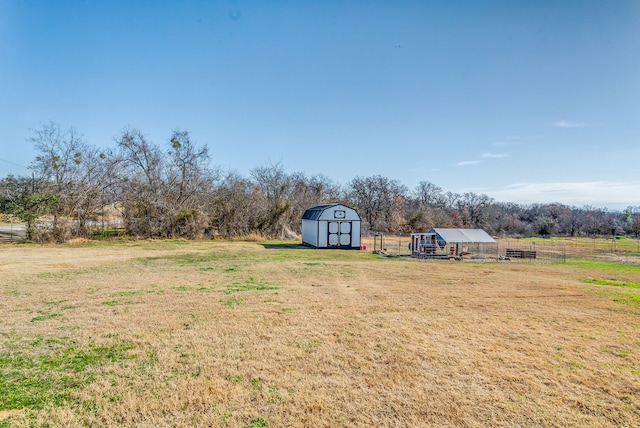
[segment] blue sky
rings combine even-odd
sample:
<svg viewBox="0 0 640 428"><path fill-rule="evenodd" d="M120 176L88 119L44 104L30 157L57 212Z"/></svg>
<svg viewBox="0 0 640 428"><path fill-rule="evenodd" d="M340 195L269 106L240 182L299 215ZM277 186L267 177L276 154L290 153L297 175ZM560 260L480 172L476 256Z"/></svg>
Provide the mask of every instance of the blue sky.
<svg viewBox="0 0 640 428"><path fill-rule="evenodd" d="M234 1L0 0L0 176L31 173L26 168L36 155L26 140L40 124L52 121L66 128L73 125L91 145L107 148L125 127L138 128L157 144L165 144L173 130L187 130L198 143L208 145L213 164L248 175L250 168L279 161L287 170L324 175L344 185L356 176L384 175L413 188L422 180L432 181L446 191L486 193L497 200L524 203L556 201L581 206L587 204L618 209L640 202L640 1L362 1Z"/></svg>

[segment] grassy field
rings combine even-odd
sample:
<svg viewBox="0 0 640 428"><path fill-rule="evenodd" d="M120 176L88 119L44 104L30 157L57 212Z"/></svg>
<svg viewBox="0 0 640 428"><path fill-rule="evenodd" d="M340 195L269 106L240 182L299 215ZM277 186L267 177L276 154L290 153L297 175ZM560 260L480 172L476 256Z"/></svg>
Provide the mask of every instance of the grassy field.
<svg viewBox="0 0 640 428"><path fill-rule="evenodd" d="M393 426L640 426L640 266L603 260L574 260L564 264L424 261L382 258L365 251L312 250L288 243L149 241L80 243L51 246L3 244L0 253L0 426L280 427Z"/></svg>

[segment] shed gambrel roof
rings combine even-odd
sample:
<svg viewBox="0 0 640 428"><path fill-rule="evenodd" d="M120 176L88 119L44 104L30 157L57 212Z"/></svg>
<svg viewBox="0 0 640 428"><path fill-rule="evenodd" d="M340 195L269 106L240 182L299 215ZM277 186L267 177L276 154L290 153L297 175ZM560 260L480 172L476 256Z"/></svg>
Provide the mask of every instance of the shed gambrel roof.
<svg viewBox="0 0 640 428"><path fill-rule="evenodd" d="M445 242L450 243L496 243L497 241L481 229L464 229L442 228L434 228L429 231L429 233L437 233Z"/></svg>
<svg viewBox="0 0 640 428"><path fill-rule="evenodd" d="M321 216L324 211L328 209L333 207L340 206L353 210L354 209L343 204L335 203L334 204L330 204L318 205L310 208L305 211L302 217L303 220L318 220ZM356 214L357 216L357 211Z"/></svg>
<svg viewBox="0 0 640 428"><path fill-rule="evenodd" d="M339 204L327 204L325 205L320 205L307 209L304 213L302 217L302 219L307 220L317 220L325 209L338 205Z"/></svg>

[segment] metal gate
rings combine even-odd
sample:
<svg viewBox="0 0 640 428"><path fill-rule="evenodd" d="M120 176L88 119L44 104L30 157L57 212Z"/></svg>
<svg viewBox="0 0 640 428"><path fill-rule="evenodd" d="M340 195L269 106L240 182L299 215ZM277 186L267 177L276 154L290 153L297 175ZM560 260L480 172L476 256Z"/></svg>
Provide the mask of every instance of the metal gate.
<svg viewBox="0 0 640 428"><path fill-rule="evenodd" d="M351 246L351 222L329 222L328 227L328 246Z"/></svg>

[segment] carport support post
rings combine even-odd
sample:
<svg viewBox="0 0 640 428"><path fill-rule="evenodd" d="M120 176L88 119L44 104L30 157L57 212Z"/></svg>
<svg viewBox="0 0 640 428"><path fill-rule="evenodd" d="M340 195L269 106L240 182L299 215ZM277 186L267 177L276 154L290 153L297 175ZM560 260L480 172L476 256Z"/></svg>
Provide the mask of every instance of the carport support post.
<svg viewBox="0 0 640 428"><path fill-rule="evenodd" d="M379 232L375 232L374 237L374 250L373 248L374 253L377 252L378 248L377 249L378 236L380 239L380 246L379 251L383 251L384 250L383 239L383 234Z"/></svg>
<svg viewBox="0 0 640 428"><path fill-rule="evenodd" d="M536 249L536 245L535 241L531 241L530 248L530 253L529 260L532 264L533 260L533 256L532 258L533 251Z"/></svg>

